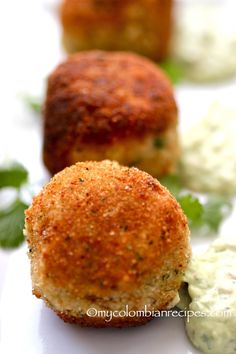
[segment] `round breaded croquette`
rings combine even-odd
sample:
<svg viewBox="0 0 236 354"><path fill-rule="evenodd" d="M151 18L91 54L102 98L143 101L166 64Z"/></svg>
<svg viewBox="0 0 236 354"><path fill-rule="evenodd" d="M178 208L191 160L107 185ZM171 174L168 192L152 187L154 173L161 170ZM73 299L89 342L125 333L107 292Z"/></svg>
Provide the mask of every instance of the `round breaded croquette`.
<svg viewBox="0 0 236 354"><path fill-rule="evenodd" d="M63 43L66 50L70 53L77 52L83 50L97 49L106 50L126 50L138 53L149 57L154 60L160 60L165 58L168 54L169 42L171 31L173 0L89 0L63 0L60 13L63 30Z"/></svg>
<svg viewBox="0 0 236 354"><path fill-rule="evenodd" d="M131 53L112 53L96 51L75 54L56 68L49 78L44 113L44 146L43 151L44 161L49 171L53 174L79 161L86 161L91 160L100 161L104 159L115 160L126 166L135 166L155 176L160 176L174 172L179 156L179 146L176 128L177 122L177 109L171 85L165 75L155 64L144 58Z"/></svg>
<svg viewBox="0 0 236 354"><path fill-rule="evenodd" d="M100 162L80 162L56 174L33 201L26 213L25 227L28 244L34 295L44 300L63 320L84 326L103 327L121 327L141 325L152 319L150 314L135 313L129 311L159 310L169 308L174 305L189 256L189 231L186 218L174 197L155 179L146 173L135 168L121 167L117 162L104 161ZM113 316L108 314L112 311Z"/></svg>

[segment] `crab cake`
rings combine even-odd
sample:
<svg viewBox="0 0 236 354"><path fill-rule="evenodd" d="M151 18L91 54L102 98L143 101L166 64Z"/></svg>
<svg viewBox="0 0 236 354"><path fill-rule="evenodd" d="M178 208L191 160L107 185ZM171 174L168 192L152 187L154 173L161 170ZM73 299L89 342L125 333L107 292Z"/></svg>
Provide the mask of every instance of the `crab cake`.
<svg viewBox="0 0 236 354"><path fill-rule="evenodd" d="M175 304L184 271L187 265L189 254L189 231L186 218L177 202L166 189L155 179L146 173L135 168L121 167L117 162L103 161L101 162L81 162L65 169L56 175L33 200L32 204L26 212L25 230L28 242L34 295L42 299L66 322L77 323L84 326L103 327L109 326L116 327L134 326L144 324L153 316L132 311L157 310L169 308ZM114 316L109 315L111 311Z"/></svg>
<svg viewBox="0 0 236 354"><path fill-rule="evenodd" d="M95 160L99 161L104 159L115 160L124 165L137 167L155 176L160 176L174 172L179 155L179 146L176 128L177 122L177 109L171 86L165 75L157 66L146 59L133 54L92 51L74 55L56 68L49 78L44 113L44 147L43 152L45 165L52 174L58 172L64 168L79 161Z"/></svg>
<svg viewBox="0 0 236 354"><path fill-rule="evenodd" d="M61 8L61 21L63 29L63 43L66 50L70 53L76 52L82 50L96 49L111 50L124 50L133 51L151 58L155 60L159 60L167 57L171 30L171 16L173 0L89 0L63 0Z"/></svg>

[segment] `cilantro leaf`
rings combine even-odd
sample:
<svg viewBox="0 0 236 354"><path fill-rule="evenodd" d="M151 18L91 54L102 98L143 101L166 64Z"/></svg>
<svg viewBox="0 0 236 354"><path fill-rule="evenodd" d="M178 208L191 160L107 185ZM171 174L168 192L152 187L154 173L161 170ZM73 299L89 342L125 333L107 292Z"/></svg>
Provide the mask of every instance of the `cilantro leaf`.
<svg viewBox="0 0 236 354"><path fill-rule="evenodd" d="M24 103L33 111L37 113L40 113L42 108L42 99L33 96L27 95L23 95L25 96L22 96Z"/></svg>
<svg viewBox="0 0 236 354"><path fill-rule="evenodd" d="M182 188L181 184L177 175L167 175L163 177L162 177L159 179L160 183L166 187L174 196L177 196L180 192Z"/></svg>
<svg viewBox="0 0 236 354"><path fill-rule="evenodd" d="M228 199L221 196L212 195L210 196L209 196L207 201L204 206L204 211L202 217L202 223L208 225L210 229L216 232L217 232L220 226L220 225L224 219L225 218L230 215L231 212L233 207L232 202Z"/></svg>
<svg viewBox="0 0 236 354"><path fill-rule="evenodd" d="M0 246L4 248L11 248L19 246L23 242L24 238L23 232L24 220L24 211L28 206L17 198L6 210L0 210Z"/></svg>
<svg viewBox="0 0 236 354"><path fill-rule="evenodd" d="M184 79L184 71L182 67L182 66L172 59L168 59L160 63L160 66L169 78L173 84L177 84L178 83Z"/></svg>
<svg viewBox="0 0 236 354"><path fill-rule="evenodd" d="M204 211L203 205L200 202L198 198L190 194L189 194L178 196L177 199L189 221L190 227L196 227L201 219Z"/></svg>
<svg viewBox="0 0 236 354"><path fill-rule="evenodd" d="M9 187L19 188L22 184L26 182L28 177L28 173L27 170L20 164L15 162L5 166L1 166L0 169L0 188Z"/></svg>
<svg viewBox="0 0 236 354"><path fill-rule="evenodd" d="M169 175L160 179L160 181L176 198L188 219L190 228L193 229L201 229L205 228L210 232L217 232L221 224L227 216L229 216L233 208L232 203L230 199L217 194L213 195L211 194L205 195L205 201L201 202L198 197L191 193L185 189L177 175Z"/></svg>

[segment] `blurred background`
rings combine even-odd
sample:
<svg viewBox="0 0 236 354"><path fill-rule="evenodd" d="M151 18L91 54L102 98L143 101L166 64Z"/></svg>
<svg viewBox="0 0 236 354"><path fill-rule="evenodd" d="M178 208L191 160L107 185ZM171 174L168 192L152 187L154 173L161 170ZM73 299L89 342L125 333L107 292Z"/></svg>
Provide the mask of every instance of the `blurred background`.
<svg viewBox="0 0 236 354"><path fill-rule="evenodd" d="M10 0L1 4L0 23L1 63L0 67L1 113L1 127L0 132L1 156L12 155L16 159L20 158L28 166L32 161L30 152L34 151L35 160L39 158L39 149L37 149L39 129L32 129L38 124L37 119L32 119L31 114L20 97L25 94L43 98L45 83L48 73L67 55L62 45L63 30L59 18L59 0L38 0L33 2L29 0ZM211 101L220 99L234 104L234 99L236 64L236 23L234 19L236 5L234 0L174 0L172 6L172 21L169 25L170 37L169 49L165 54L163 60L174 77L176 95L180 111L180 121L185 121L184 127L188 128L188 121L194 121L204 114ZM41 169L37 164L32 174L38 175ZM165 0L161 3L171 3ZM195 104L201 101L201 105ZM194 110L191 105L195 105Z"/></svg>

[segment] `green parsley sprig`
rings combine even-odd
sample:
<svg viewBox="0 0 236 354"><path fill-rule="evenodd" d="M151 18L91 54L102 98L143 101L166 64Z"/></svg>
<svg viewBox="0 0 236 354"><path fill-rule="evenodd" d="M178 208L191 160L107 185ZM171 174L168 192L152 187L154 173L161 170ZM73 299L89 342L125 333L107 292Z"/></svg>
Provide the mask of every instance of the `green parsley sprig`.
<svg viewBox="0 0 236 354"><path fill-rule="evenodd" d="M20 164L16 162L12 162L11 164L7 164L4 166L0 166L0 188L8 187L19 188L23 185L22 184L26 182L28 178L28 173L24 167Z"/></svg>
<svg viewBox="0 0 236 354"><path fill-rule="evenodd" d="M6 188L13 188L15 191L15 199L5 209L1 208L0 211L0 247L7 248L13 248L19 246L23 242L24 238L23 234L24 218L24 211L28 206L21 198L21 189L28 180L28 173L26 169L19 163L14 162L0 167L0 191L2 191Z"/></svg>
<svg viewBox="0 0 236 354"><path fill-rule="evenodd" d="M25 104L30 110L35 112L36 113L40 113L42 110L42 100L41 98L29 95L21 95L22 99Z"/></svg>
<svg viewBox="0 0 236 354"><path fill-rule="evenodd" d="M224 219L229 216L232 211L233 206L231 199L220 195L215 194L211 194L205 195L204 201L200 201L199 197L185 189L177 175L172 175L161 178L160 181L175 197L181 206L183 210L189 221L189 225L192 230L206 229L210 232L218 232L220 226Z"/></svg>
<svg viewBox="0 0 236 354"><path fill-rule="evenodd" d="M173 59L171 59L169 58L159 64L162 69L166 74L169 78L172 83L173 84L177 84L181 82L184 78L184 76L185 76L183 67L176 61Z"/></svg>

